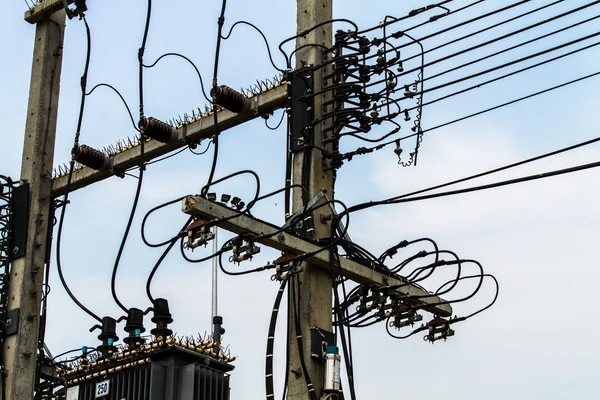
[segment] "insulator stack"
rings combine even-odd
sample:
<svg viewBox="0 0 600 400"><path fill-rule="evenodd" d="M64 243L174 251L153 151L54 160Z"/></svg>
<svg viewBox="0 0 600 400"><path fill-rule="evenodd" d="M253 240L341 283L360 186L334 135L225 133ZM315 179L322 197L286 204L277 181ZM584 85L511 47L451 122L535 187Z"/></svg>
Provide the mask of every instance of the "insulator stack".
<svg viewBox="0 0 600 400"><path fill-rule="evenodd" d="M73 149L72 154L77 162L90 168L97 170L107 170L111 168L111 160L109 156L102 152L86 145L79 145Z"/></svg>
<svg viewBox="0 0 600 400"><path fill-rule="evenodd" d="M248 111L251 107L251 100L244 96L244 95L225 85L222 85L215 88L211 89L211 95L215 100L218 105L230 111L237 113Z"/></svg>
<svg viewBox="0 0 600 400"><path fill-rule="evenodd" d="M86 0L75 0L75 4L78 10L82 12L86 12L88 9L86 2Z"/></svg>
<svg viewBox="0 0 600 400"><path fill-rule="evenodd" d="M127 344L129 348L137 348L144 342L140 335L146 331L143 325L144 314L142 310L135 308L130 308L128 311L127 322L124 330L130 335L122 340Z"/></svg>
<svg viewBox="0 0 600 400"><path fill-rule="evenodd" d="M140 121L139 126L143 131L144 135L163 143L168 143L176 141L178 136L176 130L170 125L164 122L152 117L147 117L149 118L144 118Z"/></svg>
<svg viewBox="0 0 600 400"><path fill-rule="evenodd" d="M102 325L96 325L89 330L101 329L101 333L98 338L102 343L97 349L104 357L108 357L115 352L116 348L113 344L119 340L119 338L116 333L116 320L111 317L103 317L102 320Z"/></svg>
<svg viewBox="0 0 600 400"><path fill-rule="evenodd" d="M155 328L150 331L154 336L166 338L172 335L172 331L167 325L173 322L172 316L169 309L169 305L167 300L163 298L158 298L153 301L154 314L152 318L152 322L156 324Z"/></svg>

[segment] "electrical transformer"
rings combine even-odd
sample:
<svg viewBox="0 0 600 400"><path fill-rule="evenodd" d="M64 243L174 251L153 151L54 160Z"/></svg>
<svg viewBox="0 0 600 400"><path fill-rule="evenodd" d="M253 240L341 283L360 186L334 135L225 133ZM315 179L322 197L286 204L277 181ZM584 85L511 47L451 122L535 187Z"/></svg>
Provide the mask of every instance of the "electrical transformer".
<svg viewBox="0 0 600 400"><path fill-rule="evenodd" d="M59 370L59 375L65 382L64 392L54 398L69 400L230 400L229 373L235 367L228 363L234 360L218 352L218 344L206 341L181 341L174 339L160 340L134 350L124 350L108 357L102 357L95 361L82 358L73 367Z"/></svg>

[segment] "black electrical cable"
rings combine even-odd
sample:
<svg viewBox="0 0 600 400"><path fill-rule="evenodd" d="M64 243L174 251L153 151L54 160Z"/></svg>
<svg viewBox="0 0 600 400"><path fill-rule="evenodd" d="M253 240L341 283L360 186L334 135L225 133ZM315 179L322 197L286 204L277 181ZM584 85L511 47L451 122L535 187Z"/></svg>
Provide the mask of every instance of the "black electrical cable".
<svg viewBox="0 0 600 400"><path fill-rule="evenodd" d="M117 254L113 268L111 279L111 293L116 304L127 314L128 310L118 298L116 290L116 277L119 265L135 215L139 201L144 174L145 167L144 162L144 147L145 139L143 127L140 125L140 144L139 171L138 182L130 215ZM141 47L138 52L139 72L139 100L140 122L144 117L143 79L143 57L149 30L151 14L152 0L148 0L148 5L146 21Z"/></svg>
<svg viewBox="0 0 600 400"><path fill-rule="evenodd" d="M445 294L452 290L456 285L461 277L462 269L462 263L460 259L457 254L451 251L447 250L442 250L436 255L445 254L449 254L456 259L455 260L449 261L446 260L442 263L436 260L437 261L430 265L422 267L416 269L408 276L405 278L413 284L420 282L430 277L434 273L437 268L441 266L456 265L457 267L457 276L450 288L443 292L436 292L436 294L441 295ZM429 272L424 276L419 279L419 275L423 272L429 270Z"/></svg>
<svg viewBox="0 0 600 400"><path fill-rule="evenodd" d="M280 193L288 190L295 187L299 188L305 194L306 190L302 185L296 184L292 184L292 185L279 189L276 190L269 193L256 198L251 201L247 204L247 209L251 209L256 203L265 199L273 196Z"/></svg>
<svg viewBox="0 0 600 400"><path fill-rule="evenodd" d="M146 238L145 231L145 227L148 217L156 211L172 204L174 204L184 199L187 196L183 196L173 200L163 203L153 208L146 213L142 221L141 226L141 237L144 243L149 247L161 247L169 243L173 240L178 238L179 234L169 239L159 243L150 243ZM182 229L188 226L186 224Z"/></svg>
<svg viewBox="0 0 600 400"><path fill-rule="evenodd" d="M301 291L299 279L292 276L290 286L290 296L289 300L293 305L294 322L295 328L298 354L301 368L309 395L312 400L318 400L318 398L313 385L306 365L306 361L304 357L304 352L303 339L299 314L300 302L299 296ZM298 288L298 293L296 293L295 283Z"/></svg>
<svg viewBox="0 0 600 400"><path fill-rule="evenodd" d="M222 263L222 255L225 250L223 248L218 254L218 261L221 271L227 275L234 276L240 276L263 271L273 267L268 266L264 266L249 270L241 271L229 271L225 269ZM227 242L230 244L231 240Z"/></svg>
<svg viewBox="0 0 600 400"><path fill-rule="evenodd" d="M431 243L436 251L438 251L438 246L436 242L432 239L428 238L421 238L414 240L410 241L404 240L393 246L389 248L380 255L377 259L379 263L383 264L386 258L392 258L396 254L398 249L405 248L413 244L425 241Z"/></svg>
<svg viewBox="0 0 600 400"><path fill-rule="evenodd" d="M559 45L521 58L496 66L467 76L432 87L423 91L424 93L428 93L434 91L481 76L528 60L572 45L600 35L600 32L597 32ZM404 97L401 100L409 97Z"/></svg>
<svg viewBox="0 0 600 400"><path fill-rule="evenodd" d="M600 33L595 33L586 36L521 58L466 76L426 89L421 90L390 101L375 105L371 108L362 111L365 112L384 106L414 97L414 96L439 90L480 76L485 75L510 66L515 65L546 54L592 38L600 35ZM485 85L507 78L543 65L572 55L594 47L600 44L599 42L560 55L500 76L444 96L415 107L405 109L405 111L410 111L415 109L419 109L426 105L430 105L440 101L478 88ZM325 114L321 120L317 120L317 123L332 117L334 113ZM366 138L359 137L364 141ZM344 136L344 133L339 136Z"/></svg>
<svg viewBox="0 0 600 400"><path fill-rule="evenodd" d="M87 96L91 95L98 87L107 87L113 90L120 98L125 106L132 123L133 126L135 130L139 132L139 130L135 123L131 110L124 98L121 94L116 88L109 84L104 83L100 83L93 87L86 95Z"/></svg>
<svg viewBox="0 0 600 400"><path fill-rule="evenodd" d="M285 109L283 112L282 110L282 115L278 124L274 127L269 126L268 122L268 118L266 119L265 120L265 124L267 128L274 131L278 129L281 125L283 121L286 114Z"/></svg>
<svg viewBox="0 0 600 400"><path fill-rule="evenodd" d="M156 159L152 161L148 162L145 163L146 166L161 162L168 159L176 156L180 154L189 148L189 145L188 147L184 147L172 153L161 158Z"/></svg>
<svg viewBox="0 0 600 400"><path fill-rule="evenodd" d="M336 22L342 22L350 24L354 27L354 33L358 32L358 26L352 21L347 19L341 18L336 18L324 21L308 29L301 32L282 41L279 45L279 50L284 56L286 60L286 64L288 68L291 68L291 54L289 57L282 47L286 43L294 39L308 35L311 32L321 27L322 26Z"/></svg>
<svg viewBox="0 0 600 400"><path fill-rule="evenodd" d="M567 86L600 75L600 72L596 72L555 86L534 93L508 102L503 103L499 105L492 107L486 109L460 118L443 123L427 129L422 132L425 133L431 131L477 116L506 106L511 105L524 100ZM404 137L400 140L410 137L415 136L415 134Z"/></svg>
<svg viewBox="0 0 600 400"><path fill-rule="evenodd" d="M204 85L202 77L197 67L194 62L193 62L187 57L181 54L177 53L171 53L173 52L169 53L166 53L160 56L155 62L150 65L145 65L144 63L143 67L147 68L151 68L155 66L162 58L169 56L174 56L182 58L190 63L193 67L199 79L201 87L201 90L204 97L208 102L211 102L211 100L207 95L204 88Z"/></svg>
<svg viewBox="0 0 600 400"><path fill-rule="evenodd" d="M484 274L483 277L489 277L493 279L495 283L496 287L496 290L495 295L492 301L488 305L477 311L464 317L461 317L457 319L462 321L463 321L472 317L484 311L494 305L499 295L499 284L497 280L493 275L489 274ZM467 279L476 278L480 276L478 275L474 275L470 276L466 276L461 278L462 279ZM451 321L450 322L450 323L457 322L456 319Z"/></svg>
<svg viewBox="0 0 600 400"><path fill-rule="evenodd" d="M291 342L290 344L291 330L291 322L289 312L286 319L286 336L285 359L285 364L286 366L290 365L290 348ZM283 387L281 400L285 400L286 398L288 384L289 374L289 368L285 368L284 382ZM289 309L289 303L288 305L288 311ZM288 297L289 300L289 294Z"/></svg>
<svg viewBox="0 0 600 400"><path fill-rule="evenodd" d="M386 330L389 336L390 336L396 339L405 339L419 332L423 331L427 329L428 328L424 325L412 331L412 332L405 336L397 336L391 333L389 329L391 323L386 323Z"/></svg>
<svg viewBox="0 0 600 400"><path fill-rule="evenodd" d="M58 224L56 251L57 271L62 285L73 302L82 310L99 322L102 322L101 318L84 306L74 295L67 284L63 274L60 256L62 235L62 231L64 223L65 212L68 202L68 198L75 162L74 155L70 163L70 169L65 188L65 193L63 199L63 205ZM89 68L91 49L91 34L85 16L82 18L85 24L87 40L87 51L84 72L81 79L81 85L82 89L79 113L73 148L75 150L78 146L85 105L85 92L87 81L87 75Z"/></svg>
<svg viewBox="0 0 600 400"><path fill-rule="evenodd" d="M272 53L271 52L269 43L264 33L258 27L251 23L242 20L236 22L232 25L228 34L222 37L223 40L227 40L231 35L235 27L239 24L244 24L249 26L255 29L262 37L265 43L270 61L273 67L277 70L282 73L286 72L285 70L278 67L275 63L272 57Z"/></svg>
<svg viewBox="0 0 600 400"><path fill-rule="evenodd" d="M346 339L346 334L342 325L338 331L342 344L342 350L347 363L345 363L351 398L352 400L356 399L354 384L353 365L352 354L349 350L348 343ZM336 258L340 256L337 255L337 247L331 247L329 250L329 256L332 282L335 282L336 278L336 274L342 275L341 266ZM334 296L334 307L338 308L339 312L336 318L339 320L343 320L343 314L339 306L340 303L338 290L334 286L333 290ZM336 228L332 223L332 226L330 238L333 244ZM335 271L334 266L338 265L338 271ZM348 336L350 336L350 330L348 330Z"/></svg>
<svg viewBox="0 0 600 400"><path fill-rule="evenodd" d="M600 18L600 15L594 16L559 29L509 47L504 49L457 66L452 68L447 69L445 68L442 72L429 76L425 79L423 81L434 79L446 74L480 62L524 46L566 31L597 19ZM518 30L511 33L500 38L506 38L515 34L515 33L523 30ZM436 61L443 61L443 59L437 59ZM466 51L470 51L475 48L471 48ZM543 22L549 21L547 20Z"/></svg>
<svg viewBox="0 0 600 400"><path fill-rule="evenodd" d="M201 193L202 195L206 195L208 189L211 185L215 173L218 156L218 138L220 133L218 123L218 106L216 101L216 97L218 85L217 76L218 78L218 70L220 51L222 35L222 31L225 19L226 0L222 0L222 5L220 15L218 19L218 26L216 44L213 77L212 88L213 86L212 103L215 133L213 137L214 149L213 161L207 182Z"/></svg>
<svg viewBox="0 0 600 400"><path fill-rule="evenodd" d="M193 148L190 146L188 146L188 148L192 154L197 155L203 155L207 153L210 147L210 145L212 142L213 141L209 141L207 147L204 151L199 152L195 152Z"/></svg>
<svg viewBox="0 0 600 400"><path fill-rule="evenodd" d="M146 292L147 296L153 305L154 303L154 299L151 293L151 284L154 276L159 267L162 262L166 257L176 243L177 243L178 237L174 237L169 243L155 264L153 268L150 273L146 283ZM191 216L183 226L181 230L184 230L192 219Z"/></svg>
<svg viewBox="0 0 600 400"><path fill-rule="evenodd" d="M286 152L285 175L285 183L284 187L289 188L292 184L292 170L293 156L291 150L291 142L292 138L291 131L291 119L288 114L286 132ZM286 219L291 216L291 190L285 190L284 207L284 214Z"/></svg>
<svg viewBox="0 0 600 400"><path fill-rule="evenodd" d="M274 399L273 371L273 358L275 334L276 327L279 310L287 282L285 279L281 284L274 303L268 330L266 352L265 375L266 399L270 400Z"/></svg>
<svg viewBox="0 0 600 400"><path fill-rule="evenodd" d="M542 26L573 14L600 3L598 0L570 10L557 15L532 24L516 30L513 30L506 34L497 36L489 40L482 42L470 47L439 58L425 64L425 67L429 67L467 53L501 41L530 30ZM415 68L410 70L406 70L397 76L407 75L419 69ZM510 50L535 41L534 39L518 46L508 48ZM446 73L446 69L441 73L428 78L431 79ZM540 39L552 35L550 34L539 37ZM560 30L553 33L558 33L563 30ZM459 68L455 68L449 70L452 71ZM470 65L470 63L463 65L466 66ZM405 63L408 59L403 60ZM414 56L409 59L415 58Z"/></svg>
<svg viewBox="0 0 600 400"><path fill-rule="evenodd" d="M478 293L483 283L484 276L485 274L482 265L478 261L469 259L460 259L459 262L463 264L472 263L478 266L480 270L480 274L473 276L481 278L477 286L473 292L466 296L462 298L453 300L446 301L436 302L436 306L447 304L452 304L466 301L470 299ZM436 294L428 294L426 295L420 295L410 296L411 299L416 299L418 300L431 297L436 297ZM448 282L446 283L456 283L466 278L462 277ZM453 263L452 261L447 263ZM446 293L446 291L442 293Z"/></svg>
<svg viewBox="0 0 600 400"><path fill-rule="evenodd" d="M452 40L431 48L425 51L425 54L435 51L455 43L462 41L495 28L506 24L525 17L547 8L548 8L566 0L558 0L551 3L542 6L532 10L507 19L479 30L460 37L456 39ZM420 56L417 54L406 58L402 61L407 61Z"/></svg>
<svg viewBox="0 0 600 400"><path fill-rule="evenodd" d="M142 120L144 116L143 87L143 70L144 66L143 61L143 57L147 40L148 35L151 16L152 0L147 0L147 12L145 26L141 46L138 51L139 73L139 99L140 103L139 108L140 116L140 120Z"/></svg>
<svg viewBox="0 0 600 400"><path fill-rule="evenodd" d="M449 15L468 9L477 5L485 1L486 0L479 0L474 2L452 11L451 11L445 7L441 7L447 12L444 14L439 14L430 18L429 20L423 22L413 26L406 30L413 30L421 27L438 20Z"/></svg>
<svg viewBox="0 0 600 400"><path fill-rule="evenodd" d="M424 51L424 47L420 40L415 39L410 35L404 33L404 36L406 36L414 42L418 44L420 48L421 60L421 66L419 70L419 74L417 78L418 83L420 80L421 88L420 92L418 95L418 106L417 117L415 120L415 126L417 129L416 142L414 150L414 161L415 167L417 164L417 160L420 144L422 140L422 132L421 128L423 97L425 92L426 92L423 86L423 82L425 81L424 75L425 65Z"/></svg>
<svg viewBox="0 0 600 400"><path fill-rule="evenodd" d="M485 109L481 111L464 116L423 130L422 133L425 133L460 122L486 113L492 111L532 98L563 87L589 79L598 75L600 75L600 72L596 72L549 88L503 103L496 106ZM414 133L388 142L386 142L368 149L370 151L375 150L379 150L391 144L416 136L418 134ZM358 153L353 154L358 156Z"/></svg>
<svg viewBox="0 0 600 400"><path fill-rule="evenodd" d="M600 137L592 139L546 153L511 164L483 172L442 184L412 192L392 198L394 200L408 197L449 186L470 180L506 170L523 165L549 157L599 142L600 141Z"/></svg>
<svg viewBox="0 0 600 400"><path fill-rule="evenodd" d="M418 201L449 196L479 191L489 189L546 178L577 172L593 168L600 167L600 162L593 162L572 167L516 178L478 186L427 195L405 198L394 200L387 200L360 204L349 208L347 212L349 213L380 205L395 204Z"/></svg>
<svg viewBox="0 0 600 400"><path fill-rule="evenodd" d="M600 42L596 42L591 44L551 58L509 73L485 81L438 98L432 100L422 104L422 107L428 106L447 99L482 87L487 85L516 75L520 73L528 71L541 66L573 55L600 45ZM412 108L404 109L410 111L418 107L414 107ZM600 18L599 16L595 18Z"/></svg>
<svg viewBox="0 0 600 400"><path fill-rule="evenodd" d="M522 0L515 3L509 5L475 17L457 24L435 32L426 35L418 39L421 42L443 34L453 30L470 24L508 10L526 3L532 0ZM454 13L472 6L484 1L486 0L480 0L469 5L457 10L453 11ZM398 31L398 35L405 32L412 30L420 25L417 25L406 29ZM366 60L379 56L377 54L365 57L365 61ZM398 50L410 45L410 43L398 46L397 47Z"/></svg>
<svg viewBox="0 0 600 400"><path fill-rule="evenodd" d="M205 185L201 190L201 194L202 193L206 194L211 186L217 185L217 184L225 181L233 177L244 174L248 174L252 175L255 179L256 183L255 195L254 200L258 199L261 187L260 183L260 179L257 173L251 170L241 170L236 172L235 172L218 179L219 180L213 181L211 180L210 184ZM253 204L251 201L247 204ZM223 219L226 220L228 219Z"/></svg>
<svg viewBox="0 0 600 400"><path fill-rule="evenodd" d="M139 200L143 178L143 172L144 168L143 163L140 167L139 177L133 204L123 237L121 241L115 261L112 273L111 282L111 290L113 298L118 306L125 312L128 312L128 310L121 302L118 298L116 291L116 277L121 257L130 231L133 221Z"/></svg>
<svg viewBox="0 0 600 400"><path fill-rule="evenodd" d="M395 18L393 21L387 22L382 23L370 28L360 31L357 30L357 34L362 34L370 32L405 20L416 16L420 14L425 11L438 7L453 1L454 0L447 0L428 6L422 8L425 8L420 10L418 9L412 10L405 16L399 18ZM450 13L455 13L461 10L456 10ZM479 3L479 1L473 4Z"/></svg>
<svg viewBox="0 0 600 400"><path fill-rule="evenodd" d="M180 244L180 251L182 255L183 258L187 261L191 263L200 263L211 259L216 257L220 257L220 255L226 250L224 249L219 250L215 253L203 258L199 259L191 259L185 254L184 247L183 237L181 237Z"/></svg>
<svg viewBox="0 0 600 400"><path fill-rule="evenodd" d="M311 47L317 47L322 49L326 51L330 51L330 48L324 45L316 43L310 43L299 46L291 52L289 56L291 58L296 53L302 50L303 49ZM315 71L322 68L324 66L322 65L318 65L320 66L316 66L312 69Z"/></svg>
<svg viewBox="0 0 600 400"><path fill-rule="evenodd" d="M77 351L82 351L82 348L84 347L79 347L81 348L72 349L59 354L55 356L51 359L51 363L52 362L58 358ZM93 351L97 350L94 348L96 347L88 347L88 350Z"/></svg>

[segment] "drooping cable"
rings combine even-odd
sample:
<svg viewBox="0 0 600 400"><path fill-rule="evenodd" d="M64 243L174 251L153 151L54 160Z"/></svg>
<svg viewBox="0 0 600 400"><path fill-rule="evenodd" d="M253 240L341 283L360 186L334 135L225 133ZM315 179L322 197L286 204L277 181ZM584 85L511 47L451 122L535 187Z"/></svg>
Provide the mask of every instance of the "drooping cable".
<svg viewBox="0 0 600 400"><path fill-rule="evenodd" d="M310 376L308 370L304 356L303 338L300 319L300 301L299 297L301 292L300 287L300 280L292 275L290 285L290 292L289 300L293 305L292 309L293 313L296 336L297 349L301 368L309 395L312 400L318 400L318 398Z"/></svg>
<svg viewBox="0 0 600 400"><path fill-rule="evenodd" d="M225 40L229 39L235 27L240 24L247 25L253 28L260 34L264 41L267 49L269 59L273 67L277 70L282 73L286 72L285 70L278 67L275 63L273 59L269 43L264 33L258 27L251 23L246 21L238 21L233 24L230 29L227 35L223 36L222 39Z"/></svg>
<svg viewBox="0 0 600 400"><path fill-rule="evenodd" d="M63 287L73 302L81 309L99 322L102 320L98 316L82 304L75 296L70 289L63 275L61 260L61 249L62 233L66 208L68 204L68 198L75 162L73 155L70 164L70 171L68 176L63 199L63 205L58 224L56 251L56 259L59 278ZM81 87L82 89L79 113L73 148L73 151L78 147L85 105L87 77L89 67L91 51L91 34L85 16L82 17L86 28L87 44L87 51L84 72L81 79Z"/></svg>
<svg viewBox="0 0 600 400"><path fill-rule="evenodd" d="M200 84L202 93L205 99L209 102L212 100L206 94L202 77L197 67L194 62L193 62L187 57L181 54L177 53L169 52L171 53L166 53L162 55L153 63L149 65L143 65L143 67L148 68L152 68L162 59L169 56L173 56L181 58L187 61L191 64L195 71L199 79Z"/></svg>
<svg viewBox="0 0 600 400"><path fill-rule="evenodd" d="M140 197L144 174L145 167L144 162L144 145L146 140L144 134L144 126L140 123L140 140L139 172L138 181L131 210L125 230L117 254L113 268L111 279L111 293L116 304L127 314L128 308L122 304L118 297L116 290L116 278L119 265L135 215ZM143 60L150 24L152 5L152 0L148 0L146 21L143 36L142 43L138 52L139 74L139 103L140 121L144 120L143 74L144 67Z"/></svg>
<svg viewBox="0 0 600 400"><path fill-rule="evenodd" d="M274 392L273 375L274 370L273 367L275 331L281 302L287 284L287 280L283 280L281 284L274 303L268 330L266 353L265 374L266 400L273 400L275 396Z"/></svg>
<svg viewBox="0 0 600 400"><path fill-rule="evenodd" d="M122 95L116 88L109 84L104 83L100 83L93 87L86 95L87 96L91 95L97 88L102 87L107 87L113 90L119 97L123 103L127 111L131 121L134 129L139 132L139 130L133 118L133 116L130 108Z"/></svg>

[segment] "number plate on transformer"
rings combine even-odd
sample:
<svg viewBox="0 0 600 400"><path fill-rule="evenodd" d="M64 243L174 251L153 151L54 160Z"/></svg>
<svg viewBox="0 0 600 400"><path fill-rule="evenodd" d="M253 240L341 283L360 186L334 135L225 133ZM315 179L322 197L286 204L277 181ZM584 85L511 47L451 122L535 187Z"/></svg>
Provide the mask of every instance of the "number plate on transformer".
<svg viewBox="0 0 600 400"><path fill-rule="evenodd" d="M109 385L110 381L109 380L105 380L96 384L95 398L98 398L103 397L109 394Z"/></svg>

